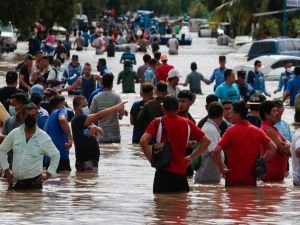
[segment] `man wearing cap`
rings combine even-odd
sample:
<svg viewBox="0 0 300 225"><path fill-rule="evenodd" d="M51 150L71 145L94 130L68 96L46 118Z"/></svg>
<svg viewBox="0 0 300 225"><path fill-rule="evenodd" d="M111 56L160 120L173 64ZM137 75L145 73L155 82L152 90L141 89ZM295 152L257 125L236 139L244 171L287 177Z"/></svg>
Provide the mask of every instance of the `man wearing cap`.
<svg viewBox="0 0 300 225"><path fill-rule="evenodd" d="M124 63L126 59L127 60L131 63L131 68L134 63L134 65L136 64L136 60L135 55L131 52L130 51L130 47L128 46L125 47L125 51L122 55L120 61L120 63Z"/></svg>
<svg viewBox="0 0 300 225"><path fill-rule="evenodd" d="M124 66L124 70L119 73L117 81L117 84L120 84L122 81L122 92L125 93L135 93L135 82L138 83L136 72L131 69L131 65L130 61L126 60L125 59Z"/></svg>
<svg viewBox="0 0 300 225"><path fill-rule="evenodd" d="M63 75L64 79L66 80L68 85L71 85L76 82L76 81L82 74L82 68L79 62L78 61L78 55L72 55L71 62L67 67L64 72ZM70 95L77 95L81 93L79 89L78 89L76 90L74 90L67 93Z"/></svg>
<svg viewBox="0 0 300 225"><path fill-rule="evenodd" d="M25 56L25 60L23 65L20 70L19 75L19 88L23 90L23 91L27 93L31 88L30 79L32 67L33 59L32 55L28 54Z"/></svg>
<svg viewBox="0 0 300 225"><path fill-rule="evenodd" d="M278 87L274 92L274 94L281 91L283 87L283 92L285 92L287 88L287 85L288 81L294 77L292 69L292 63L289 61L285 61L284 64L285 71L281 73L278 85Z"/></svg>
<svg viewBox="0 0 300 225"><path fill-rule="evenodd" d="M295 102L295 98L298 93L299 93L300 89L300 68L298 65L294 70L295 77L289 80L287 84L287 89L285 93L284 92L283 101L282 99L283 103L290 95L290 106L294 106Z"/></svg>
<svg viewBox="0 0 300 225"><path fill-rule="evenodd" d="M214 80L216 80L214 88L215 91L217 87L223 83L225 79L224 77L224 73L226 69L225 65L226 63L226 57L224 56L219 56L219 61L220 67L215 69L214 69L213 73L210 78L209 82L210 84L214 82Z"/></svg>
<svg viewBox="0 0 300 225"><path fill-rule="evenodd" d="M231 100L234 104L234 102L238 102L240 99L240 93L238 87L235 83L235 76L232 70L231 69L227 69L224 74L225 82L224 82L216 88L215 93L215 94L219 99L222 102L226 100Z"/></svg>
<svg viewBox="0 0 300 225"><path fill-rule="evenodd" d="M18 76L17 72L13 71L8 71L6 74L6 87L4 87L0 88L0 101L5 107L7 111L9 111L8 110L10 103L11 96L16 93L23 93L24 91L20 89L17 88L18 82Z"/></svg>
<svg viewBox="0 0 300 225"><path fill-rule="evenodd" d="M178 53L179 43L176 37L176 34L173 33L172 36L173 37L169 39L167 43L167 47L169 48L169 54L172 55L177 55Z"/></svg>
<svg viewBox="0 0 300 225"><path fill-rule="evenodd" d="M247 83L249 83L255 91L257 93L262 93L267 96L270 97L272 96L267 92L265 84L265 79L264 75L261 71L261 67L262 65L261 61L257 60L254 63L254 71L249 71L247 75Z"/></svg>
<svg viewBox="0 0 300 225"><path fill-rule="evenodd" d="M258 93L251 96L249 101L247 102L248 108L249 106L250 111L247 116L247 120L253 125L259 128L261 127L261 121L260 114L259 112L261 103L263 103L266 99L265 95L259 94Z"/></svg>
<svg viewBox="0 0 300 225"><path fill-rule="evenodd" d="M44 90L43 86L39 84L34 84L36 85L33 85L31 90L30 101L36 105L38 109L38 119L37 124L39 128L43 130L47 120L49 118L49 114L47 110L42 107L41 108L41 103L44 97Z"/></svg>
<svg viewBox="0 0 300 225"><path fill-rule="evenodd" d="M209 84L209 80L206 79L201 73L197 72L197 66L196 62L192 62L191 64L191 68L192 72L191 73L187 75L185 82L186 83L181 83L181 85L185 86L189 85L190 91L195 94L202 94L201 83L201 81L206 82L204 83Z"/></svg>
<svg viewBox="0 0 300 225"><path fill-rule="evenodd" d="M237 85L239 89L241 97L246 103L249 101L250 97L251 96L255 93L254 89L249 84L245 82L246 76L246 72L244 71L238 71L237 74L237 80L235 82Z"/></svg>
<svg viewBox="0 0 300 225"><path fill-rule="evenodd" d="M168 73L170 70L174 68L173 66L168 64L167 61L168 63L168 56L164 54L162 55L161 55L160 59L162 63L162 65L158 66L156 69L157 81L161 81L161 80L166 82L167 81Z"/></svg>
<svg viewBox="0 0 300 225"><path fill-rule="evenodd" d="M171 148L170 155L171 153L169 164L166 169L156 169L153 187L153 193L170 193L189 192L189 187L186 174L186 167L207 148L211 141L208 138L194 123L187 119L177 115L179 108L179 104L177 98L173 96L167 96L163 102L163 109L166 115L158 119L154 119L149 125L141 139L140 143L143 151L150 163L152 159L151 149L149 147L149 142L157 136L159 132L160 123L163 122L166 135L161 135L161 144L165 141L167 136L170 148ZM193 140L201 143L197 149L192 153L186 157L186 150L189 140Z"/></svg>
<svg viewBox="0 0 300 225"><path fill-rule="evenodd" d="M168 73L168 94L173 96L176 97L177 97L177 96L180 91L179 87L178 86L179 82L179 78L182 77L178 74L180 73L175 69L171 69Z"/></svg>

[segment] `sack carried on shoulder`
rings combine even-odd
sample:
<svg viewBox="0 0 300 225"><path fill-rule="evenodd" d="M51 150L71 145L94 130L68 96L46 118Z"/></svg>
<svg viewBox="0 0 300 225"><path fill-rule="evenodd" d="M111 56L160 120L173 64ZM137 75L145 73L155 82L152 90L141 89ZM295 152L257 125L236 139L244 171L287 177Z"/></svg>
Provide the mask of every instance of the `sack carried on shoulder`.
<svg viewBox="0 0 300 225"><path fill-rule="evenodd" d="M155 124L156 126L158 122L160 123L158 129L156 137L156 143L152 145L152 151L151 166L157 169L165 169L168 167L170 159L171 146L170 146L169 142L162 118L158 118L155 122ZM164 143L161 143L161 138L163 132L164 136Z"/></svg>

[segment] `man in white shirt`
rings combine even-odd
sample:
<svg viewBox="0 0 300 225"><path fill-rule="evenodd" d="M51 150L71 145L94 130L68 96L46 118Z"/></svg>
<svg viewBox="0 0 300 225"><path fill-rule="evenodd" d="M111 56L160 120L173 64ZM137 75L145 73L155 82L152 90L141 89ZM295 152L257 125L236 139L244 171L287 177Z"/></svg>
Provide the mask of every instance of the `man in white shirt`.
<svg viewBox="0 0 300 225"><path fill-rule="evenodd" d="M172 34L172 38L169 39L167 45L169 49L169 54L172 55L177 55L178 53L179 43L176 37L176 34Z"/></svg>
<svg viewBox="0 0 300 225"><path fill-rule="evenodd" d="M44 131L37 127L38 111L37 107L33 104L29 104L23 107L23 116L24 124L10 132L0 146L0 164L5 174L7 181L12 189L42 189L42 182L56 175L56 170L59 162L60 156L58 151L51 139ZM49 167L45 174L43 174L43 159L44 155L47 155L52 159ZM9 165L7 159L7 154L11 149L13 152L13 157L12 172L9 168Z"/></svg>
<svg viewBox="0 0 300 225"><path fill-rule="evenodd" d="M221 178L221 174L216 163L215 163L211 153L214 151L220 139L220 131L219 127L223 120L223 107L221 103L217 102L212 102L208 107L208 119L205 123L203 127L201 128L203 132L207 135L211 142L205 151L201 155L201 163L200 167L197 171L195 177L195 183L219 183ZM222 160L224 160L224 156L222 152Z"/></svg>
<svg viewBox="0 0 300 225"><path fill-rule="evenodd" d="M168 94L173 96L176 97L177 97L177 96L180 91L179 87L178 86L179 82L179 78L182 77L178 74L180 73L175 69L171 69L168 73L167 82L168 80L168 86L167 91L168 89Z"/></svg>

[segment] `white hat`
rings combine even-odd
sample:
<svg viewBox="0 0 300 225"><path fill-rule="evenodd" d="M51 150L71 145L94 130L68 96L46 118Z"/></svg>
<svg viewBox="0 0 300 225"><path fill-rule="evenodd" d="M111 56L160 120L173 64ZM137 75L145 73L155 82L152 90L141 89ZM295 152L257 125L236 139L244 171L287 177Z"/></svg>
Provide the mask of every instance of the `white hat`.
<svg viewBox="0 0 300 225"><path fill-rule="evenodd" d="M179 72L175 69L171 69L168 73L168 79L175 77L176 77L180 78L181 76L180 77Z"/></svg>

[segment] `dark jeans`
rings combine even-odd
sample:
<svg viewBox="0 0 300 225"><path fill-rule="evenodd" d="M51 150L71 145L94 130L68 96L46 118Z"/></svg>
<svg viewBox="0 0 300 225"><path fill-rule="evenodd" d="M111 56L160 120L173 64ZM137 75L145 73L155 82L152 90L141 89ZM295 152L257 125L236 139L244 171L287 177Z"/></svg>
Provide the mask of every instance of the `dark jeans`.
<svg viewBox="0 0 300 225"><path fill-rule="evenodd" d="M189 192L189 187L186 175L172 173L165 170L156 170L154 180L153 189L153 193L172 193Z"/></svg>
<svg viewBox="0 0 300 225"><path fill-rule="evenodd" d="M18 190L33 189L42 189L43 187L41 182L38 182L38 178L42 175L40 175L33 178L26 179L17 181L17 182L14 186L10 185L9 188L10 189Z"/></svg>
<svg viewBox="0 0 300 225"><path fill-rule="evenodd" d="M60 159L59 164L57 170L57 172L64 171L71 171L70 162L69 160L65 159Z"/></svg>

